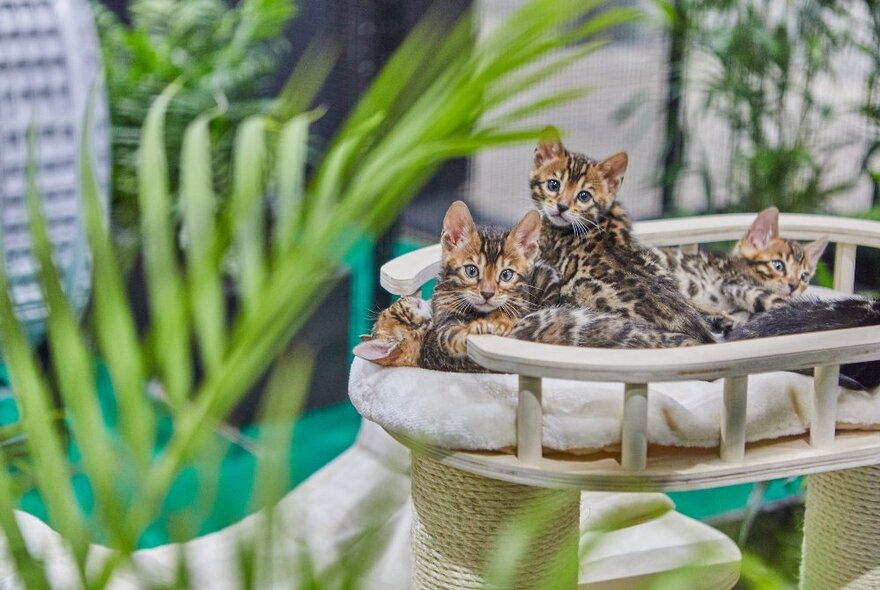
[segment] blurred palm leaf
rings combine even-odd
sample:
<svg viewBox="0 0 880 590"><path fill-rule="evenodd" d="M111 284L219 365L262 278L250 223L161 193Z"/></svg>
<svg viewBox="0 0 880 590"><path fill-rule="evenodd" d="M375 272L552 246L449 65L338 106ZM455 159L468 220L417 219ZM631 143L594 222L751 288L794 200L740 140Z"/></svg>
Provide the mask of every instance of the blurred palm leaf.
<svg viewBox="0 0 880 590"><path fill-rule="evenodd" d="M108 433L96 417L91 350L75 326L54 271L35 189L31 196L32 224L50 316L50 346L64 404L82 453L85 472L100 501L100 520L120 554L91 579L85 567L85 553L92 534L67 482L65 452L49 425L49 389L14 318L5 280L0 272L0 339L16 393L22 406L37 486L48 506L53 522L73 546L83 581L100 587L137 545L139 535L157 517L176 477L207 446L213 427L269 369L330 287L346 252L356 241L382 233L443 162L484 148L538 138L541 128L516 127L521 118L574 95L522 100L521 92L543 78L535 73L549 56L552 71L568 63L567 51L582 56L596 47L594 36L635 16L632 11L605 10L597 21L586 16L597 4L580 0L531 0L486 38L475 42L469 14L453 24L434 12L405 41L344 124L308 182L304 182L308 125L316 113L297 114L290 107L241 118L229 158L219 163L232 174L230 182L218 184L209 125L227 106L207 104L190 118L182 140L179 185L171 169L177 153L168 154L167 121L183 90L179 81L165 88L146 114L138 148L138 186L141 228L152 324L145 341L137 341L112 242L101 220L89 138L82 138L81 170L86 228L95 261L94 318L97 350L105 359L116 390L120 433ZM151 383L166 393L175 425L169 442L153 457L155 415L144 394ZM298 384L291 395L302 395L309 360L296 352L291 363L281 363L275 383ZM262 470L258 502L269 505L278 495L278 478ZM141 66L161 68L162 46L152 47L143 39ZM233 285L241 304L228 321L224 286ZM297 400L280 400L275 394L268 412L290 414ZM0 510L9 510L7 472L0 469ZM172 194L180 190L183 231L177 232ZM3 513L0 524L13 540L16 523ZM314 94L314 69L307 77L305 106ZM197 22L204 1L186 5ZM244 556L243 561L259 577L260 564ZM205 374L198 380L192 343ZM40 567L20 555L19 569ZM297 89L288 85L285 91L288 106ZM240 10L268 3L242 1ZM507 113L491 124L481 124L497 113ZM237 28L220 18L218 28ZM232 34L229 44L246 43Z"/></svg>

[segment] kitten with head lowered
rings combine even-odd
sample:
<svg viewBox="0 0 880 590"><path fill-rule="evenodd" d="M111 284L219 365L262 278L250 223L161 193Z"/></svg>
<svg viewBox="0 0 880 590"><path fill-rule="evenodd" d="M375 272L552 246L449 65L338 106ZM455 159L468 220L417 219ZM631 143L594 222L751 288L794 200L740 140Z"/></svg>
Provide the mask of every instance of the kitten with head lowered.
<svg viewBox="0 0 880 590"><path fill-rule="evenodd" d="M377 315L370 334L361 337L361 341L352 351L354 355L384 366L417 366L424 340L433 323L431 303L415 296L403 296Z"/></svg>
<svg viewBox="0 0 880 590"><path fill-rule="evenodd" d="M543 221L540 246L542 258L560 273L560 297L564 304L604 313L613 312L631 321L685 336L700 343L709 343L715 340L700 310L679 291L677 282L661 262L656 252L642 247L632 235L631 219L617 198L628 164L627 154L619 153L600 161L566 149L554 128L548 128L536 149L530 177L531 198Z"/></svg>
<svg viewBox="0 0 880 590"><path fill-rule="evenodd" d="M657 250L661 261L675 280L681 293L691 299L702 312L711 316L726 316L734 326L748 319L752 314L788 304L791 297L803 292L815 272L817 264L828 243L825 238L806 244L780 238L778 225L779 211L774 206L760 212L749 229L735 245L732 254L710 251L687 253L678 248L661 248Z"/></svg>

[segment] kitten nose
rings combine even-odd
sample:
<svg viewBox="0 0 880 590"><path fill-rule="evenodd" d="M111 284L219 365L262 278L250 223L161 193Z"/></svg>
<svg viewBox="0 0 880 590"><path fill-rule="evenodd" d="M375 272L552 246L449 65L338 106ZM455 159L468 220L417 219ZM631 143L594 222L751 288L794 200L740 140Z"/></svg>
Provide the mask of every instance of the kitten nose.
<svg viewBox="0 0 880 590"><path fill-rule="evenodd" d="M793 283L789 283L790 290L793 294L797 289L798 287L798 283L796 282L791 282Z"/></svg>
<svg viewBox="0 0 880 590"><path fill-rule="evenodd" d="M560 214L565 212L566 211L570 208L569 206L565 204L560 202L561 203L557 203L557 209Z"/></svg>
<svg viewBox="0 0 880 590"><path fill-rule="evenodd" d="M487 301L493 297L494 295L494 291L485 291L481 290L480 292L483 297Z"/></svg>

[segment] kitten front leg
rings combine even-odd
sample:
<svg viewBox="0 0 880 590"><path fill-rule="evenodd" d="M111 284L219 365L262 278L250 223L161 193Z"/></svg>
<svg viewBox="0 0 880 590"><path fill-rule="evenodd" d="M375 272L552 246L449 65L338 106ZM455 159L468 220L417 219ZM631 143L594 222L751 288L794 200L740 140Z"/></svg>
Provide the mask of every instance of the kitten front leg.
<svg viewBox="0 0 880 590"><path fill-rule="evenodd" d="M748 284L734 283L726 283L722 285L722 290L727 297L733 302L736 307L751 314L767 311L767 310L788 305L790 303L790 299L770 289L762 287L753 283Z"/></svg>
<svg viewBox="0 0 880 590"><path fill-rule="evenodd" d="M469 333L476 335L491 335L506 336L510 334L516 322L511 318L503 314L499 314L495 316L490 316L472 321L469 325Z"/></svg>
<svg viewBox="0 0 880 590"><path fill-rule="evenodd" d="M457 358L463 358L467 356L467 336L472 335L493 335L506 336L512 331L515 321L503 314L498 314L476 319L466 323L451 325L441 331L438 335L442 348L447 351L450 356Z"/></svg>
<svg viewBox="0 0 880 590"><path fill-rule="evenodd" d="M442 330L438 335L438 340L442 349L450 356L456 358L462 358L466 357L468 335L472 333L470 323L458 324L449 326Z"/></svg>

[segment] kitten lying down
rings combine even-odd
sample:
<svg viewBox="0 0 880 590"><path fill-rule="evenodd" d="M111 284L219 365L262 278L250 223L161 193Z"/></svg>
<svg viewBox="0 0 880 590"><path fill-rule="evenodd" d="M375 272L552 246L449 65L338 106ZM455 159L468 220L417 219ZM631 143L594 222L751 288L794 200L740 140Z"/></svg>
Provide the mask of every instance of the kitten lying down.
<svg viewBox="0 0 880 590"><path fill-rule="evenodd" d="M555 306L535 311L523 317L508 335L513 338L549 344L589 347L618 348L674 347L701 344L686 335L659 331L654 327L632 322L613 313L602 313L589 310ZM370 335L362 336L362 342L352 350L356 356L384 366L403 367L419 367L419 358L424 338L432 326L430 302L414 296L407 296L401 298L379 314Z"/></svg>
<svg viewBox="0 0 880 590"><path fill-rule="evenodd" d="M425 336L432 325L432 314L430 302L414 296L407 296L399 299L378 315L370 334L361 336L361 342L352 351L357 356L384 366L417 366Z"/></svg>

